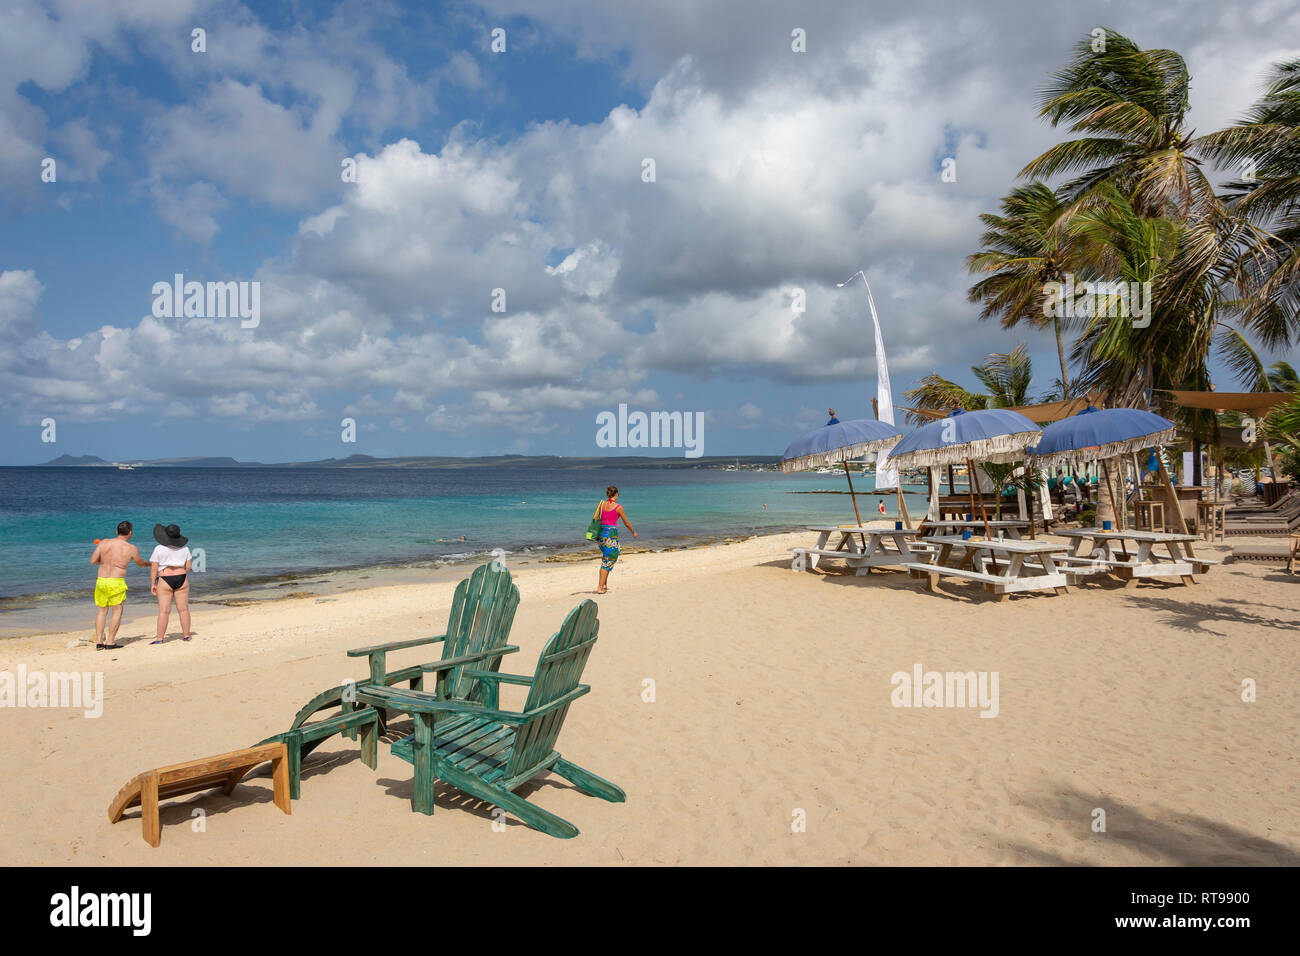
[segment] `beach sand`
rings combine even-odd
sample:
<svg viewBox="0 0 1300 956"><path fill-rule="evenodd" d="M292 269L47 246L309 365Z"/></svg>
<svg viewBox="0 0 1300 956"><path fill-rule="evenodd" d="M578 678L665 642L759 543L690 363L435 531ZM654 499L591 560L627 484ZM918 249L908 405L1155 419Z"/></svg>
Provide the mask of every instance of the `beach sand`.
<svg viewBox="0 0 1300 956"><path fill-rule="evenodd" d="M161 848L143 843L137 809L110 826L105 809L123 783L146 769L248 746L288 727L297 709L320 690L365 672L346 648L443 632L453 584L406 584L203 611L194 619L195 641L150 646L152 618L129 616L113 654L67 645L90 632L7 639L0 644L0 671L103 670L106 700L98 720L71 709L1 709L6 744L0 751L0 834L5 864L961 864L1300 864L1297 734L1300 724L1300 583L1271 564L1239 562L1217 567L1193 585L1091 583L1058 596L1027 595L995 603L974 586L948 581L933 595L902 573L792 573L786 548L810 543L806 532L675 552L624 556L600 602L601 633L583 679L593 691L572 706L557 747L565 757L619 784L629 796L623 805L588 797L554 776L520 792L580 828L577 839L555 840L509 819L504 832L493 830L491 808L440 784L434 817L411 813L412 767L381 746L377 773L360 763L356 742L333 738L305 762L302 797L287 817L272 806L269 777L252 777L227 798L218 791L164 804ZM594 562L526 567L515 575L522 597L503 671L531 674L539 651L572 606L594 594ZM998 714L989 720L970 708L901 708L891 705L892 674L924 670L999 672ZM417 648L392 654L390 667L436 657ZM1256 681L1258 701L1242 702L1242 681ZM136 615L149 609L139 588L131 595ZM518 708L523 694L511 687L502 705ZM1197 549L1216 558L1231 550L1220 544ZM1105 832L1093 832L1096 809L1105 810ZM204 812L202 833L191 823L195 808Z"/></svg>

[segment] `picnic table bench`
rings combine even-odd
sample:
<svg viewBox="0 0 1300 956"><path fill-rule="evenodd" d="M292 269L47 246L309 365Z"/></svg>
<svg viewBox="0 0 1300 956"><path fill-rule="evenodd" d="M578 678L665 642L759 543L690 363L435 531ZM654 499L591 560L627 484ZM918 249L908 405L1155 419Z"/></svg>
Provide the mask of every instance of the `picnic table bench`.
<svg viewBox="0 0 1300 956"><path fill-rule="evenodd" d="M1129 587L1136 587L1139 579L1179 577L1184 583L1195 583L1195 574L1206 572L1219 561L1195 555L1193 546L1198 537L1193 534L1170 533L1130 529L1125 530L1089 528L1059 531L1060 536L1072 539L1069 556L1101 561ZM1137 544L1134 556L1129 558L1128 541ZM1156 547L1163 547L1168 555L1157 553ZM1122 557L1116 557L1115 550L1120 550Z"/></svg>
<svg viewBox="0 0 1300 956"><path fill-rule="evenodd" d="M808 529L819 533L817 544L810 548L792 548L792 571L814 570L823 558L843 559L859 575L868 574L874 567L897 567L926 557L931 549L927 546L917 544L916 539L922 532L916 529L861 526L812 526ZM828 547L831 535L840 535L834 547Z"/></svg>
<svg viewBox="0 0 1300 956"><path fill-rule="evenodd" d="M909 563L902 566L914 577L924 579L926 590L937 591L939 578L952 577L977 581L1000 602L1014 592L1046 590L1056 593L1066 593L1073 571L1058 567L1055 561L1067 551L1068 545L1044 541L1028 541L1017 539L993 539L940 535L922 539L938 548L932 563ZM998 555L1005 559L1000 566L996 561ZM991 573L986 569L991 563L994 569Z"/></svg>

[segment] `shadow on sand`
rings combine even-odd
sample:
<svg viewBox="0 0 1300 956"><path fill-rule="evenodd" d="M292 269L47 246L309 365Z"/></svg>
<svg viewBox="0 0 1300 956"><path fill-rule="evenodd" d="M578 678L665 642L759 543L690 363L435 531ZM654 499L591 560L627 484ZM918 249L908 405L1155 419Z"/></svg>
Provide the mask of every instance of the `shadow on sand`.
<svg viewBox="0 0 1300 956"><path fill-rule="evenodd" d="M1195 866L1300 866L1300 854L1295 849L1227 824L1194 813L1160 812L1158 820L1151 810L1120 802L1113 796L1092 794L1067 786L1043 796L1018 795L1020 804L1042 819L1096 841L1106 853L1106 846L1131 850L1148 863L1156 865ZM1008 840L1005 833L985 832L980 835L1018 856L1020 862L1054 865L1092 865L1046 848ZM1093 811L1098 807L1106 812L1106 832L1091 833Z"/></svg>

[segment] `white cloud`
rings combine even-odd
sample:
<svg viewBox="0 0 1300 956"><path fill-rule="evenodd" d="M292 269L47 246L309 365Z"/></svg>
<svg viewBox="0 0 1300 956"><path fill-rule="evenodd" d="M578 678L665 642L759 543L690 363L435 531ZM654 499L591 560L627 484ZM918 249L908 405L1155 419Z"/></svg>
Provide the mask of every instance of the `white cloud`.
<svg viewBox="0 0 1300 956"><path fill-rule="evenodd" d="M977 322L963 260L979 241L978 213L994 208L1022 164L1060 135L1035 121L1035 90L1096 18L1063 6L950 13L924 2L879 12L818 0L798 8L733 0L707 5L679 0L633 7L574 0L486 0L490 12L533 15L555 35L572 36L585 55L623 63L649 94L643 108L620 106L596 123L542 122L511 136L483 138L467 123L437 146L406 138L360 150L341 146L348 123L379 131L431 110L438 81L476 89L484 79L474 55L457 54L428 82L415 81L368 37L373 21L351 24L340 14L311 31L274 33L237 5L213 22L206 61L179 43L159 55L196 93L178 106L159 106L150 119L149 193L161 217L187 239L210 243L228 206L240 200L297 211L302 218L287 250L262 265L263 321L256 331L222 320L163 321L128 316L61 342L40 331L37 275L13 270L0 276L0 333L22 346L22 365L5 364L4 387L27 415L52 406L86 418L180 405L214 416L252 421L333 419L332 392L359 415L462 433L493 426L541 433L559 413L656 398L654 374L751 377L787 383L869 380L874 374L873 342L862 289L833 287L860 267L870 275L896 376L972 359L1008 342L995 324ZM34 176L48 137L43 114L14 91L23 81L61 90L82 75L94 46L120 44L123 31L190 22L160 2L129 5L115 18L96 5L69 1L54 8L87 16L79 29L63 29L30 2L0 13L24 40L0 42L0 175ZM1194 114L1225 123L1250 105L1257 70L1285 51L1272 37L1252 40L1226 11L1213 13L1213 31L1167 12L1132 32L1141 44L1185 45L1194 70ZM95 125L73 120L58 131L90 183L109 160ZM350 152L357 161L357 183L341 183L339 161ZM790 52L789 29L808 30L809 54ZM955 156L959 179L943 183L938 162ZM747 402L735 420L758 423L763 413ZM793 312L789 291L806 290L806 311ZM49 37L48 63L27 47ZM506 312L491 311L495 289L506 292ZM656 181L641 179L645 158L655 159ZM1277 7L1279 24L1297 15Z"/></svg>

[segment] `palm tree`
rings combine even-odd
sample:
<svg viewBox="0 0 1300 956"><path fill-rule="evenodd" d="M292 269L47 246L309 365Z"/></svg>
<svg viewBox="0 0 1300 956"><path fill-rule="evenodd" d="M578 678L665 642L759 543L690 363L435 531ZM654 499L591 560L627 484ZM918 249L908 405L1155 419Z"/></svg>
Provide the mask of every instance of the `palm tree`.
<svg viewBox="0 0 1300 956"><path fill-rule="evenodd" d="M1055 127L1065 121L1072 132L1083 136L1057 144L1027 164L1019 174L1022 178L1044 178L1071 172L1079 174L1062 187L1063 195L1081 209L1097 200L1099 188L1108 183L1118 185L1144 216L1191 216L1198 204L1213 200L1214 192L1192 151L1195 143L1184 126L1189 106L1190 75L1184 59L1174 51L1161 49L1142 50L1129 38L1107 29L1103 38L1086 38L1077 45L1073 60L1053 77L1042 92L1040 115Z"/></svg>
<svg viewBox="0 0 1300 956"><path fill-rule="evenodd" d="M1130 39L1108 29L1101 43L1089 37L1078 44L1071 62L1054 76L1042 93L1040 114L1055 126L1064 122L1080 137L1057 144L1026 165L1020 175L1036 177L1075 173L1057 192L1069 206L1061 212L1056 229L1072 234L1070 266L1094 280L1136 282L1151 293L1151 325L1136 329L1129 314L1089 318L1072 354L1084 369L1073 390L1108 387L1112 404L1138 405L1144 393L1154 388L1203 387L1208 383L1208 359L1218 327L1230 315L1240 310L1240 292L1260 243L1260 233L1218 198L1196 155L1201 145L1184 126L1189 108L1190 76L1183 58L1172 50L1143 50Z"/></svg>
<svg viewBox="0 0 1300 956"><path fill-rule="evenodd" d="M1300 59L1274 65L1271 80L1262 98L1239 124L1203 137L1198 143L1204 153L1226 167L1236 167L1243 173L1228 189L1235 211L1268 229L1268 235L1255 255L1245 257L1244 267L1251 282L1243 321L1269 349L1290 344L1297 330L1297 316L1300 311Z"/></svg>
<svg viewBox="0 0 1300 956"><path fill-rule="evenodd" d="M1049 317L1045 307L1048 283L1063 281L1073 256L1072 240L1068 231L1059 227L1069 203L1044 183L1036 181L1016 188L1001 201L1001 214L981 214L980 219L987 229L980 238L981 250L966 258L970 272L987 275L970 288L969 301L983 303L980 319L1000 316L1002 329L1010 329L1024 320L1036 328L1053 327L1061 372L1060 391L1069 398L1070 382L1062 333L1063 319L1058 315Z"/></svg>
<svg viewBox="0 0 1300 956"><path fill-rule="evenodd" d="M1270 469L1275 468L1271 444L1273 440L1299 449L1297 425L1300 425L1300 376L1290 364L1281 360L1268 367L1259 353L1242 334L1234 330L1225 330L1219 344L1219 350L1227 366L1246 390L1258 392L1288 392L1297 397L1276 407L1264 420L1260 433L1264 446L1265 459ZM1224 415L1223 425L1241 426L1243 415Z"/></svg>
<svg viewBox="0 0 1300 956"><path fill-rule="evenodd" d="M1117 301L1110 295L1095 297L1074 350L1074 357L1085 370L1082 385L1109 391L1112 404L1134 405L1146 391L1184 377L1188 352L1176 310L1165 307L1184 235L1179 223L1172 219L1142 216L1112 184L1102 184L1098 189L1099 204L1072 217L1068 227L1076 236L1076 266L1084 276L1133 283L1146 292L1145 314L1151 323L1143 327L1135 321L1133 301Z"/></svg>
<svg viewBox="0 0 1300 956"><path fill-rule="evenodd" d="M1233 329L1224 329L1218 344L1219 352L1227 366L1246 390L1257 392L1300 392L1300 376L1290 364L1284 361L1278 361L1267 367L1262 356L1241 333Z"/></svg>
<svg viewBox="0 0 1300 956"><path fill-rule="evenodd" d="M1032 378L1032 362L1025 345L1021 342L1009 353L991 353L980 365L971 367L971 371L988 392L990 408L1009 408L1022 406L1029 403L1029 389Z"/></svg>
<svg viewBox="0 0 1300 956"><path fill-rule="evenodd" d="M1017 407L1027 404L1032 372L1032 361L1025 346L1022 342L1009 353L990 353L979 366L971 366L971 371L987 393L973 392L933 372L923 377L917 387L909 390L904 394L911 403L921 409L952 409L975 410L989 408ZM907 419L910 424L923 424L931 420L928 416L909 410Z"/></svg>
<svg viewBox="0 0 1300 956"><path fill-rule="evenodd" d="M919 409L954 409L973 410L1018 407L1029 403L1029 390L1032 377L1032 361L1025 344L1019 343L1010 353L990 353L979 366L971 366L971 372L987 392L973 392L933 372L923 377L919 385L905 393L908 400ZM1012 476L1019 463L1004 467L982 462L981 466L993 481L998 491L997 514L1001 515L1001 489L1009 483L1014 487L1023 487L1031 491L1036 487L1036 476ZM918 411L909 411L906 418L910 424L921 425L933 420ZM952 487L952 469L949 467L949 486Z"/></svg>

